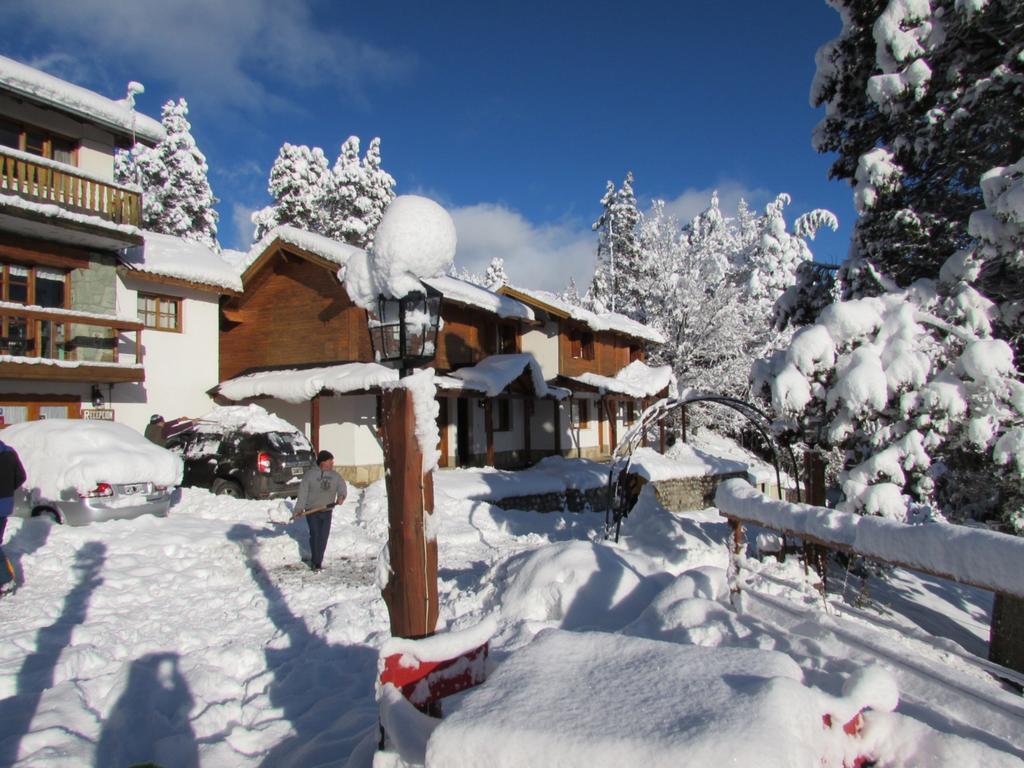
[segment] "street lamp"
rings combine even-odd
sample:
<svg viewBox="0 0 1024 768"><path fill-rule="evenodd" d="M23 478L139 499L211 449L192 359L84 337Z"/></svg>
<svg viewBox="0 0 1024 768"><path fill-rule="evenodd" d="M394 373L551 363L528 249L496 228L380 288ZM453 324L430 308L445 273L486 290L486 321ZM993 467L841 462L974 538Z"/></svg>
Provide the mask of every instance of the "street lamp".
<svg viewBox="0 0 1024 768"><path fill-rule="evenodd" d="M441 293L428 285L421 283L423 291L414 291L400 298L393 298L380 295L370 313L369 328L375 359L379 362L398 362L401 377L405 377L414 366L428 364L435 356L440 313Z"/></svg>
<svg viewBox="0 0 1024 768"><path fill-rule="evenodd" d="M390 574L382 592L388 609L392 633L394 637L417 638L433 634L438 618L437 543L426 534L426 520L433 510L433 482L431 473L423 473L423 450L417 437L415 403L412 389L407 386L385 387L381 394L381 433L384 455L389 524L388 551ZM368 326L377 362L396 362L404 379L415 366L431 362L436 352L442 293L422 283L422 291L413 291L398 299L380 295L369 312Z"/></svg>

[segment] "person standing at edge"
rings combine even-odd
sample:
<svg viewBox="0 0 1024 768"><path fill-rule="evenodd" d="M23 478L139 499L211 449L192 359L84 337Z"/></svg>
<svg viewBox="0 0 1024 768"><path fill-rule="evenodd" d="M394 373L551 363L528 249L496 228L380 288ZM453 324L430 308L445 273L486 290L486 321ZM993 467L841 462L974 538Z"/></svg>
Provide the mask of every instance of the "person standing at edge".
<svg viewBox="0 0 1024 768"><path fill-rule="evenodd" d="M309 531L311 557L310 568L315 572L321 570L331 525L333 507L345 500L347 493L347 486L343 478L333 469L334 457L330 452L323 450L316 455L318 467L307 470L301 481L294 510L296 516L312 510L319 510L305 515Z"/></svg>
<svg viewBox="0 0 1024 768"><path fill-rule="evenodd" d="M0 588L14 579L14 573L2 549L2 544L8 518L13 513L13 493L26 481L26 474L17 452L0 439Z"/></svg>

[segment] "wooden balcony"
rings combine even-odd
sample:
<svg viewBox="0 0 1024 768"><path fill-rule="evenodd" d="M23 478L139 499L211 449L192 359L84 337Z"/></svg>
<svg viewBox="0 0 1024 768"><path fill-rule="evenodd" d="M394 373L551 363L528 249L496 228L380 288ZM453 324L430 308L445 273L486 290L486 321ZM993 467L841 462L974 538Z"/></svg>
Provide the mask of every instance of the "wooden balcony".
<svg viewBox="0 0 1024 768"><path fill-rule="evenodd" d="M140 226L141 196L139 192L115 183L103 181L77 171L72 167L43 158L34 158L16 150L0 147L0 193L13 194L34 202L54 204L78 213L97 216L113 223Z"/></svg>
<svg viewBox="0 0 1024 768"><path fill-rule="evenodd" d="M52 380L104 383L144 381L144 370L132 364L142 365L142 323L63 310L51 310L35 307L20 307L0 304L0 378L31 380ZM120 361L121 334L134 334L135 359L127 364Z"/></svg>

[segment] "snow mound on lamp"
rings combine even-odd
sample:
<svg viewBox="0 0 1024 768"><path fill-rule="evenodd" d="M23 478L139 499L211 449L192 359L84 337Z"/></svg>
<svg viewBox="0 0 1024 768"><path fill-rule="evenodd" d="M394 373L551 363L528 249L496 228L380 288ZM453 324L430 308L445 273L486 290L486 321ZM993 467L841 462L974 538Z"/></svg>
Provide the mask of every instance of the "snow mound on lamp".
<svg viewBox="0 0 1024 768"><path fill-rule="evenodd" d="M445 274L452 263L455 254L457 238L454 222L446 210L432 200L420 196L408 195L397 197L387 208L377 230L371 252L371 269L378 286L391 296L400 297L414 290L422 290L418 279Z"/></svg>

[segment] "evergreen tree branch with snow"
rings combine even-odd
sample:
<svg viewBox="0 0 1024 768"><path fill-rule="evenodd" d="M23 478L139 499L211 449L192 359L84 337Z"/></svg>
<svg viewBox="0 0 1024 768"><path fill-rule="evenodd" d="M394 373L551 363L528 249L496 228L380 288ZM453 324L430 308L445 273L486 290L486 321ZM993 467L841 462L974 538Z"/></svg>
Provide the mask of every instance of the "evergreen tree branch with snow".
<svg viewBox="0 0 1024 768"><path fill-rule="evenodd" d="M1020 372L1024 265L1024 5L996 0L893 0L884 4L829 0L843 17L843 33L819 51L812 103L826 106L826 116L814 134L817 148L838 154L831 175L852 181L858 214L851 252L831 290L824 279L817 286L805 275L802 307L793 291L780 303L780 319L810 323L797 332L788 348L754 365L755 387L771 401L783 430L818 435L818 443L841 449L844 459L839 478L844 509L904 519L922 504L952 519L999 520L1007 529L1024 532L1024 395ZM826 290L834 300L823 305Z"/></svg>

